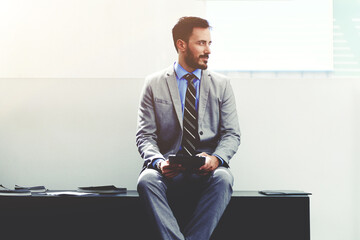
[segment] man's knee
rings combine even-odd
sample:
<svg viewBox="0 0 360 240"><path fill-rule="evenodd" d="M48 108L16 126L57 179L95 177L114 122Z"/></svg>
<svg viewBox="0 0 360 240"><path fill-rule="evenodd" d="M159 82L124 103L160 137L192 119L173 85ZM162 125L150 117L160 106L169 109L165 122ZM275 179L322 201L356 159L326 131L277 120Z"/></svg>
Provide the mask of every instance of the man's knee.
<svg viewBox="0 0 360 240"><path fill-rule="evenodd" d="M158 186L162 182L162 178L161 174L157 171L153 169L145 169L140 175L138 179L137 185L137 189L139 193L140 193L149 189L150 188Z"/></svg>
<svg viewBox="0 0 360 240"><path fill-rule="evenodd" d="M233 176L228 168L222 167L220 167L216 169L213 174L213 180L219 188L225 189L226 188L232 189L233 184L234 180Z"/></svg>

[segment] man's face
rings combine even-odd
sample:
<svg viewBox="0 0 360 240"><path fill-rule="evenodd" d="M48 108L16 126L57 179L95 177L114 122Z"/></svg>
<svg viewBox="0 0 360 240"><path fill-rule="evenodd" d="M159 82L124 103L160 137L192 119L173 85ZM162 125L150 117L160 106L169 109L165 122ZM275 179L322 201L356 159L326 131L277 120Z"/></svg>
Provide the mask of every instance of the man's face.
<svg viewBox="0 0 360 240"><path fill-rule="evenodd" d="M210 32L209 28L194 28L192 34L189 38L189 40L187 44L187 48L185 53L185 57L184 59L187 65L192 68L197 69L207 69L207 65L210 52L211 53L210 49L211 41Z"/></svg>

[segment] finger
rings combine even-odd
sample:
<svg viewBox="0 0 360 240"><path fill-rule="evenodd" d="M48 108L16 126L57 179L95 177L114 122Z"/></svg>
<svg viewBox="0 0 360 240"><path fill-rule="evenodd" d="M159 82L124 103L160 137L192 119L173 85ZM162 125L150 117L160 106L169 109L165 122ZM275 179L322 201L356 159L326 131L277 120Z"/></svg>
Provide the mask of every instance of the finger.
<svg viewBox="0 0 360 240"><path fill-rule="evenodd" d="M204 171L204 170L208 169L208 166L205 164L203 165L199 168L200 171Z"/></svg>
<svg viewBox="0 0 360 240"><path fill-rule="evenodd" d="M174 168L172 169L180 168L183 166L180 164L171 164L167 166L170 168Z"/></svg>
<svg viewBox="0 0 360 240"><path fill-rule="evenodd" d="M205 170L208 168L208 161L205 161L205 164L200 167L199 169L200 171Z"/></svg>
<svg viewBox="0 0 360 240"><path fill-rule="evenodd" d="M172 178L173 173L170 171L168 171L163 174L166 178Z"/></svg>
<svg viewBox="0 0 360 240"><path fill-rule="evenodd" d="M211 169L211 164L210 166L209 162L207 162L198 169L201 171L207 171L210 167Z"/></svg>
<svg viewBox="0 0 360 240"><path fill-rule="evenodd" d="M208 154L204 152L202 152L196 155L197 156L204 156L204 157L208 156Z"/></svg>
<svg viewBox="0 0 360 240"><path fill-rule="evenodd" d="M166 177L170 179L173 178L179 174L178 172L172 172L166 175Z"/></svg>
<svg viewBox="0 0 360 240"><path fill-rule="evenodd" d="M168 168L169 171L180 172L184 171L185 169L185 168L181 166L176 166L178 167L174 167Z"/></svg>
<svg viewBox="0 0 360 240"><path fill-rule="evenodd" d="M173 170L181 169L182 168L181 164L169 164L171 165L167 165L163 167L164 169Z"/></svg>
<svg viewBox="0 0 360 240"><path fill-rule="evenodd" d="M198 175L203 176L205 176L209 174L211 172L204 171L200 171L202 172L198 172Z"/></svg>

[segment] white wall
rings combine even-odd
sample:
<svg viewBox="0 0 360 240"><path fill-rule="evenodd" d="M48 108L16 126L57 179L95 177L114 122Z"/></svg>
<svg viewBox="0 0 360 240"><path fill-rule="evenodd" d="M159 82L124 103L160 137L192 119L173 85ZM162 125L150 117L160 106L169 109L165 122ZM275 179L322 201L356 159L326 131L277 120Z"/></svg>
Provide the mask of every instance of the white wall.
<svg viewBox="0 0 360 240"><path fill-rule="evenodd" d="M312 239L355 239L355 229L357 203L359 184L358 173L360 169L357 162L359 154L358 143L359 137L353 133L358 127L355 121L354 115L359 116L359 109L354 100L360 93L359 88L360 84L359 79L350 80L340 79L253 79L245 80L237 79L232 81L237 93L238 110L240 114L241 127L243 134L243 143L238 154L238 159L233 161L231 165L236 174L236 189L300 189L312 192L311 203L311 223Z"/></svg>
<svg viewBox="0 0 360 240"><path fill-rule="evenodd" d="M186 15L204 15L204 1L190 0L177 1L157 0L151 1L141 0L135 1L113 0L1 0L0 4L0 55L0 76L13 78L30 77L36 78L41 77L71 78L78 77L88 78L105 77L142 77L151 72L154 68L165 67L163 62L169 62L176 55L172 41L171 30L179 17Z"/></svg>
<svg viewBox="0 0 360 240"><path fill-rule="evenodd" d="M136 115L139 96L143 81L139 79L0 79L0 182L10 187L15 184L24 185L45 185L51 189L75 189L81 185L113 184L126 186L130 189L135 189L136 179L141 167L141 161L135 146Z"/></svg>
<svg viewBox="0 0 360 240"><path fill-rule="evenodd" d="M121 71L106 75L107 64L115 64L104 59L95 62L99 67L95 69L82 68L81 61L85 50L73 52L73 57L78 59L80 70L66 62L74 59L53 59L46 49L29 49L18 41L0 40L0 49L8 52L1 54L0 73L0 183L11 188L14 184L27 185L44 185L50 189L74 189L79 186L87 185L113 184L131 189L136 189L136 182L142 163L135 145L136 116L139 96L143 82L143 77L121 77ZM268 78L256 73L252 76L232 75L232 83L236 96L242 136L242 145L230 165L235 177L234 190L285 189L298 189L312 192L311 203L311 232L313 240L356 240L360 238L359 178L360 110L360 80L355 78L335 78L317 75L304 77L291 74ZM191 15L197 11L188 12L188 5L194 2L201 5L203 1L185 1L178 11L179 15L173 14L175 5L159 0L153 3L158 7L154 14L157 20L153 22L148 14L144 22L150 21L149 28L160 29L158 33L164 36L164 51L160 43L143 36L141 31L133 34L139 34L140 44L151 44L159 53L158 59L163 59L149 68L148 62L155 58L142 51L143 59L136 58L131 62L139 69L145 69L141 74L149 73L170 65L176 55L172 45L170 31L177 18L183 15ZM41 59L42 65L31 61L31 54L49 56L56 64ZM24 29L35 26L21 22L18 35L25 39L32 37L31 32L23 33ZM137 48L132 46L122 50L121 55L132 57ZM113 46L124 37L114 29L117 36ZM4 22L0 20L0 30L7 31ZM67 32L63 29L56 36L67 36ZM9 52L8 46L15 50L21 47L23 51ZM66 8L60 1L55 1L62 9ZM37 10L26 4L29 12ZM85 58L86 64L91 63L91 58ZM34 0L33 4L45 2ZM2 0L2 9L7 8ZM167 26L158 28L160 23ZM24 4L24 0L14 2ZM16 15L6 14L16 19ZM80 32L77 37L83 40ZM91 47L96 47L95 41Z"/></svg>
<svg viewBox="0 0 360 240"><path fill-rule="evenodd" d="M360 200L360 193L359 189L360 185L360 178L359 174L360 170L360 161L359 163L360 156L360 152L359 148L360 144L360 108L359 110L360 102L360 84L358 80L354 85L353 91L354 95L354 110L355 108L354 115L354 133L353 131L354 138L353 151L354 155L353 158L353 162L354 166L353 167L354 181L353 190L355 197L354 199L355 203L353 211L355 219L354 223L355 225L356 232L354 236L358 239L360 238L360 208L359 204Z"/></svg>
<svg viewBox="0 0 360 240"><path fill-rule="evenodd" d="M232 83L236 96L242 134L242 145L230 165L235 176L234 190L284 189L298 189L312 192L311 203L311 223L312 239L355 239L355 226L358 210L359 166L358 159L359 129L358 124L359 116L360 82L356 79L251 79L233 78ZM142 163L137 151L134 138L138 100L143 82L143 79L0 79L0 183L10 187L15 184L30 185L44 185L51 189L75 189L79 186L86 185L113 184L135 190L137 177Z"/></svg>

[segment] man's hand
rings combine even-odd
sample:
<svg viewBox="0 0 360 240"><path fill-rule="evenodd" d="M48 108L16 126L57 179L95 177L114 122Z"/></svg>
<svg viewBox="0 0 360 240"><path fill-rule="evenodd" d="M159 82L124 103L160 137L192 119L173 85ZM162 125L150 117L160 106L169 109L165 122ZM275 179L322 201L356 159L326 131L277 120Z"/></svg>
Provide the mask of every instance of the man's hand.
<svg viewBox="0 0 360 240"><path fill-rule="evenodd" d="M161 161L159 165L160 170L161 172L166 178L171 179L178 175L181 172L185 170L186 169L182 167L181 164L170 164L169 160L165 160L167 161Z"/></svg>
<svg viewBox="0 0 360 240"><path fill-rule="evenodd" d="M219 160L216 156L208 155L207 153L203 152L199 154L196 156L201 156L206 157L205 162L205 164L199 168L198 174L202 176L208 175L208 174L216 169L219 165Z"/></svg>

